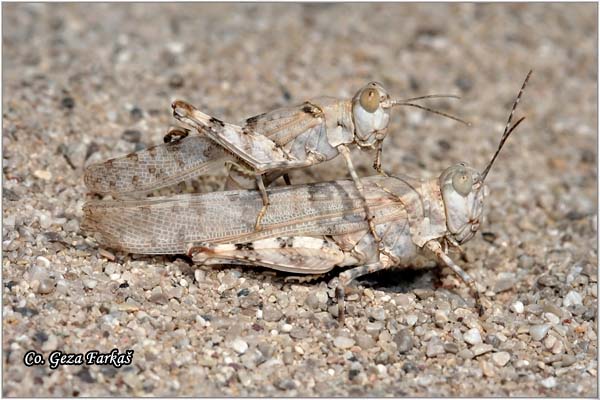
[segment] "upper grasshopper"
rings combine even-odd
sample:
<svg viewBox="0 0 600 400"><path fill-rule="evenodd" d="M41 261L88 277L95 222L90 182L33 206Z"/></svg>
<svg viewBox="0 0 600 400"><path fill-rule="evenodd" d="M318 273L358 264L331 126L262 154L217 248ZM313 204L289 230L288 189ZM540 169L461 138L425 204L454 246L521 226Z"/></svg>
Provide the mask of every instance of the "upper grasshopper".
<svg viewBox="0 0 600 400"><path fill-rule="evenodd" d="M342 154L349 172L360 194L364 197L363 185L353 165L348 146L355 143L361 149L377 149L376 157L373 166L381 174L381 159L382 143L387 133L392 107L403 105L418 107L461 121L455 117L409 102L418 99L437 97L457 97L446 95L433 95L404 100L393 100L380 83L370 82L358 91L351 100L328 97L314 98L296 106L277 109L245 120L245 124L241 126L227 123L201 112L190 104L180 100L172 103L174 117L182 123L196 129L198 133L209 138L235 156L239 160L229 163L236 167L230 171L229 180L230 186L249 187L247 177L251 177L250 187L258 188L262 196L263 206L257 215L255 229L259 231L261 221L270 203L265 186L283 174L289 184L288 170L307 167L332 159ZM381 242L374 228L372 215L365 203L370 229L376 241Z"/></svg>
<svg viewBox="0 0 600 400"><path fill-rule="evenodd" d="M480 308L478 291L473 279L447 255L448 247L458 247L473 237L480 225L487 189L484 182L505 141L524 118L511 125L512 117L530 76L530 70L515 101L497 150L481 174L463 162L447 168L437 179L421 180L403 176L375 176L364 179L364 197L352 182L340 181L269 189L271 204L264 217L264 228L258 232L254 228L254 215L261 207L261 194L255 190L240 190L199 195L186 195L138 200L90 201L84 207L84 229L97 234L97 238L102 245L130 252L149 254L168 254L187 253L197 262L208 264L231 264L254 265L301 274L322 274L338 266L356 266L340 274L337 293L340 315L343 319L344 287L354 279L365 274L395 266L418 264L424 259L432 257L453 270L470 288ZM379 250L366 221L365 202L373 213L374 230L382 238Z"/></svg>

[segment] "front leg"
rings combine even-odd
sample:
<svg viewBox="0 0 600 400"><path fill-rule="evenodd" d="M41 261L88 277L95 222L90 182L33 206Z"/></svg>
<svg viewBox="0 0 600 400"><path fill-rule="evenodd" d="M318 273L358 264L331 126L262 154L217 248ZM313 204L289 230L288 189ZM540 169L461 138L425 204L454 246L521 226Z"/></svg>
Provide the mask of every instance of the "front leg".
<svg viewBox="0 0 600 400"><path fill-rule="evenodd" d="M388 174L384 171L383 171L381 167L382 161L381 163L382 151L382 140L378 140L376 144L376 156L375 160L373 164L373 168L381 175L388 177Z"/></svg>
<svg viewBox="0 0 600 400"><path fill-rule="evenodd" d="M382 249L381 239L375 230L374 217L368 205L364 192L364 188L360 179L353 165L350 155L349 149L345 145L341 145L337 147L337 148L344 158L346 162L348 169L357 189L359 192L363 200L365 205L365 209L367 216L367 220L369 225L370 231L378 245L378 249Z"/></svg>

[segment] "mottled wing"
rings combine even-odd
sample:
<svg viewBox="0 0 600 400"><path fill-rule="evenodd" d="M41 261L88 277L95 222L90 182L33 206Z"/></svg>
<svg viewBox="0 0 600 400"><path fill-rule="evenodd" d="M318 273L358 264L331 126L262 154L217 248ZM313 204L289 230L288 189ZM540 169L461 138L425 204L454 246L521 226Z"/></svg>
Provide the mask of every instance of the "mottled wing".
<svg viewBox="0 0 600 400"><path fill-rule="evenodd" d="M246 119L244 128L258 133L269 138L280 146L284 146L292 141L302 134L319 126L323 126L324 120L322 113L314 106L308 103L305 103L297 106L280 108L275 110Z"/></svg>
<svg viewBox="0 0 600 400"><path fill-rule="evenodd" d="M196 135L192 135L174 142L153 146L144 150L96 164L91 165L85 170L84 179L86 185L91 192L102 194L123 195L148 192L173 185L185 180L215 171L223 166L225 160L233 158L232 156L208 138Z"/></svg>
<svg viewBox="0 0 600 400"><path fill-rule="evenodd" d="M84 229L95 234L101 245L134 253L155 254L172 254L185 253L189 244L195 242L224 243L238 243L283 236L310 236L337 235L369 229L365 219L364 204L352 181L337 181L322 183L268 189L270 204L262 221L262 230L255 232L255 219L262 206L262 198L257 190L245 190L134 200L90 201L84 205ZM367 180L365 186L368 192L367 200L376 217L376 223L405 217L405 212L398 202L371 184Z"/></svg>

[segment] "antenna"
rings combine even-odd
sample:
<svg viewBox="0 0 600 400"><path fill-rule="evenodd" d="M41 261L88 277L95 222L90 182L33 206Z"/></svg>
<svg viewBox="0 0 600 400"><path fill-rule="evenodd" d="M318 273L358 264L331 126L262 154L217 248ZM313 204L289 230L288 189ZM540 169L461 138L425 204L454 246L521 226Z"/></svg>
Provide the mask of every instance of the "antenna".
<svg viewBox="0 0 600 400"><path fill-rule="evenodd" d="M516 128L525 118L525 117L520 118L514 125L510 126L512 119L513 115L520 100L526 86L529 80L533 70L530 70L525 79L514 103L511 112L509 116L501 139L498 147L495 153L490 161L484 170L482 174L482 181L484 181L492 166L506 141L510 135Z"/></svg>
<svg viewBox="0 0 600 400"><path fill-rule="evenodd" d="M454 98L458 98L457 96L449 95L430 95L428 96L424 96L416 98L404 100L394 100L387 102L391 106L402 105L415 107L445 117L462 123L467 126L471 126L471 124L459 118L443 112L413 103L409 103L408 101L421 99L426 98L450 97Z"/></svg>

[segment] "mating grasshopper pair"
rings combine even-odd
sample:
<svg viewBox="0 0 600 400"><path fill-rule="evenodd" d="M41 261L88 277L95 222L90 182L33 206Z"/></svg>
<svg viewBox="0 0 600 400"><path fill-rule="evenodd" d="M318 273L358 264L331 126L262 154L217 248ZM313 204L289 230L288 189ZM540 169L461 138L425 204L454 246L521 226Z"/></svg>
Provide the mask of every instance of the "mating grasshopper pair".
<svg viewBox="0 0 600 400"><path fill-rule="evenodd" d="M351 100L341 100L329 97L315 98L293 107L282 108L247 119L243 126L226 123L201 112L186 102L176 101L172 104L173 114L178 121L197 131L198 135L185 139L189 133L189 129L175 128L165 136L166 144L88 167L84 180L92 192L125 195L158 189L207 172L226 163L230 168L225 189L256 188L260 190L263 206L257 214L255 229L260 230L262 220L270 202L265 187L281 176L290 184L287 172L293 169L308 167L334 158L341 154L344 158L351 176L360 194L364 197L364 190L351 160L348 145L355 144L362 149L376 148L377 152L373 168L381 173L381 160L382 142L386 135L392 107L402 105L420 108L465 123L459 118L410 102L430 98L458 98L452 95L431 95L402 100L392 100L384 88L376 82L371 82L359 90ZM379 242L372 220L372 216L366 204L367 216L372 233Z"/></svg>
<svg viewBox="0 0 600 400"><path fill-rule="evenodd" d="M486 190L484 183L490 169L509 135L524 118L511 125L514 112L529 78L530 71L515 101L498 148L481 175L465 163L457 164L445 170L438 179L420 180L404 176L375 176L353 182L339 181L261 190L237 190L198 195L184 195L136 200L88 201L84 207L84 229L95 234L100 244L128 252L147 254L172 254L187 253L198 263L252 265L301 274L322 274L338 266L356 266L340 274L337 292L340 320L344 317L344 288L354 279L365 274L395 266L414 265L433 257L453 270L470 288L481 311L478 292L474 280L446 255L448 247L458 247L472 238L479 227ZM177 179L186 179L222 155L231 156L218 147L206 147L210 142L197 136L189 136L168 144L93 167L86 172L86 182L91 189L106 187L108 193L127 187L136 191L147 176L161 177L157 174L143 175L130 185L119 185L124 180L118 163L134 163L138 169L152 157L154 168L168 167L155 162L169 157L180 169L188 164L179 151L186 145L204 153L203 158ZM204 114L175 102L175 114L191 124ZM236 130L235 126L209 120L204 121L220 127L209 135ZM383 135L361 136L361 140L380 142L385 134L387 123L380 126ZM386 121L384 104L392 103L385 96L377 101L382 110L378 121ZM257 230L255 216L262 213L262 229ZM264 198L266 192L270 206L265 209ZM280 170L274 169L268 173L281 174ZM256 120L264 122L270 120L263 117ZM239 131L240 135L257 135ZM307 140L299 142L305 149Z"/></svg>

